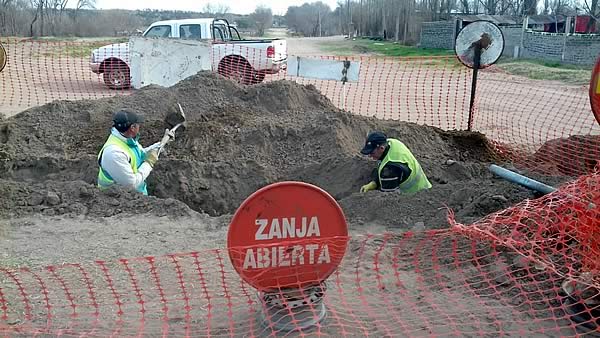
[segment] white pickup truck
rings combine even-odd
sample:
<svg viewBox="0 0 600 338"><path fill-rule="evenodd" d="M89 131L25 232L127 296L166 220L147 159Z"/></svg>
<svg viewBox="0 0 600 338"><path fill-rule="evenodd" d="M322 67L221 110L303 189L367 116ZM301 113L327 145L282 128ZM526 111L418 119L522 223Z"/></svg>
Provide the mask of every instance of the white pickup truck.
<svg viewBox="0 0 600 338"><path fill-rule="evenodd" d="M239 32L224 19L201 18L195 19L171 20L154 22L143 33L144 37L211 40L211 48L212 70L217 70L219 74L233 79L242 84L255 84L263 81L266 74L276 74L287 66L287 50L286 39L272 39L250 40L241 39ZM129 88L131 84L129 43L119 43L101 47L92 51L90 63L91 70L95 73L102 74L105 84L112 89L122 89Z"/></svg>

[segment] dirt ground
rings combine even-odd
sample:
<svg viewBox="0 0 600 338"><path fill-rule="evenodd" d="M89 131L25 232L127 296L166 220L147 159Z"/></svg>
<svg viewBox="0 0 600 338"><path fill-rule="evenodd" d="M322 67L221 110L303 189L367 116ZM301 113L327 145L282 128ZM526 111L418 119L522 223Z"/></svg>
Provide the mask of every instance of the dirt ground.
<svg viewBox="0 0 600 338"><path fill-rule="evenodd" d="M290 81L270 82L246 88L207 72L185 80L171 88L149 87L129 95L92 100L58 101L34 108L0 121L0 214L1 220L0 265L10 268L27 267L48 278L49 288L58 292L51 298L60 304L69 298L60 289L66 287L41 267L56 264L62 272L75 262L87 267L99 289L108 292L93 262L100 260L116 265L119 259L152 256L164 261L167 254L224 249L231 216L249 194L270 183L292 179L312 183L332 194L347 216L352 242L327 299L332 319L322 327L323 333L359 335L363 332L386 335L386 314L394 313L405 326L402 331L412 335L447 334L447 330L480 336L504 332L547 335L574 334L567 321L537 310L525 321L523 311L502 297L483 299L477 294L489 289L485 286L470 288L481 267L471 265L473 253L468 242L456 249L451 243L434 245L428 240L410 242L400 277L391 273L398 267L389 265L381 280L372 270L382 252L389 258L396 254L392 245L382 250L381 234L447 228L446 207L455 211L458 221L467 223L528 198L537 197L530 191L492 176L487 165L498 160L483 134L451 131L421 125L352 115L339 109L313 86L303 86ZM175 112L177 101L183 106L189 121L162 155L148 181L150 197L117 189L101 192L95 188L97 166L96 155L109 133L111 113L122 107L136 110L146 116L140 140L144 146L159 140L166 126L164 120ZM359 193L360 186L366 183L375 164L359 155L366 134L378 129L405 142L421 163L434 188L411 196L379 192ZM218 266L216 257L203 261L212 290L215 324L206 329L216 335L246 332L253 313L246 300L248 291L234 287L240 283L228 262ZM45 325L41 299L35 298L37 318L26 320L15 311L5 324L25 331ZM87 332L89 323L78 321L67 322L69 305L57 306L53 329L67 327L77 333ZM154 301L148 301L148 315L160 315L161 302L151 286L144 289L142 280L152 277L142 263L137 271L141 290ZM103 327L95 327L101 333L110 328L115 309L109 294L102 300ZM3 278L4 296L18 309L22 295L9 278ZM165 277L165 291L176 298L170 307L182 316L181 294L174 287L176 280ZM62 275L73 292L87 298L87 288L73 286L81 278L71 274ZM112 277L127 295L127 271L121 270ZM456 264L446 260L440 268L428 253L434 251L442 257L455 257ZM532 176L557 187L570 178ZM121 326L138 324L136 302L130 304L130 318ZM151 335L160 333L165 327L151 323L143 329ZM170 312L172 329L176 331L185 320ZM233 309L218 289L224 282L230 289L227 300L234 302ZM203 311L194 312L194 319L206 326ZM381 281L389 283L390 293L381 292ZM398 278L405 284L399 292L393 291ZM420 310L409 313L403 310L407 304ZM495 278L483 277L477 284L489 282ZM129 301L140 290L129 290ZM359 265L363 283L356 279ZM496 264L489 260L484 267L493 268ZM23 282L28 291L35 282ZM513 288L496 291L499 296ZM258 335L270 334L256 329ZM220 280L219 272L228 277Z"/></svg>

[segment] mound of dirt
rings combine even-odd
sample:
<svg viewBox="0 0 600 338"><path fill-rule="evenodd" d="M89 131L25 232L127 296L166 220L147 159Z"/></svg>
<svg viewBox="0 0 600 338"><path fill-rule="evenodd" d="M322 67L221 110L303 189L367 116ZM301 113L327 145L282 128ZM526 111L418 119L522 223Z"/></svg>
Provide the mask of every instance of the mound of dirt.
<svg viewBox="0 0 600 338"><path fill-rule="evenodd" d="M59 182L48 181L43 183L36 183L24 184L20 182L0 180L0 188L8 198L0 198L0 209L4 211L9 218L15 218L31 214L41 214L47 216L56 216L61 215L75 217L110 217L122 213L133 214L151 214L159 217L164 216L189 216L194 212L185 204L173 198L161 199L152 196L146 197L138 193L131 192L117 187L101 192L92 185L83 181Z"/></svg>
<svg viewBox="0 0 600 338"><path fill-rule="evenodd" d="M97 100L58 101L29 110L0 122L0 186L11 193L0 196L0 213L13 216L34 213L85 215L91 217L148 212L176 215L190 213L188 208L214 216L232 213L253 192L269 183L285 180L298 180L316 184L340 200L348 217L361 221L378 222L392 226L422 222L429 227L443 227L446 223L438 209L446 203L459 209L458 218L474 219L532 195L527 191L491 177L486 165L495 158L484 135L467 132L450 132L431 127L394 121L384 121L352 115L338 109L313 86L303 86L287 81L271 82L249 87L240 86L211 72L202 72L169 88L151 86L128 95ZM98 168L96 156L109 133L113 111L122 108L132 109L146 116L140 140L145 147L158 141L178 110L177 103L181 103L187 118L186 127L178 130L176 140L169 144L148 180L151 198L121 191L104 193L94 188ZM411 196L378 193L358 194L360 186L366 183L375 164L359 155L365 136L371 130L379 130L406 143L420 161L434 187L431 191ZM385 203L389 212L380 212Z"/></svg>

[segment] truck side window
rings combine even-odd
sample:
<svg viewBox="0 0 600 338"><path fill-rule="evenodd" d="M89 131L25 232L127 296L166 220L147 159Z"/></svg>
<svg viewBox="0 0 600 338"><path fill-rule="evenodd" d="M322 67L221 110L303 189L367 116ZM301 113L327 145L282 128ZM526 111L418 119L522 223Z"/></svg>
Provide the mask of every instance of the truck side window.
<svg viewBox="0 0 600 338"><path fill-rule="evenodd" d="M145 37L170 37L171 30L171 26L165 25L161 25L163 26L155 26L150 29L145 35Z"/></svg>
<svg viewBox="0 0 600 338"><path fill-rule="evenodd" d="M196 24L191 24L193 25L181 25L180 28L180 37L184 39L195 39L199 40L202 38L201 33L201 29L200 25Z"/></svg>

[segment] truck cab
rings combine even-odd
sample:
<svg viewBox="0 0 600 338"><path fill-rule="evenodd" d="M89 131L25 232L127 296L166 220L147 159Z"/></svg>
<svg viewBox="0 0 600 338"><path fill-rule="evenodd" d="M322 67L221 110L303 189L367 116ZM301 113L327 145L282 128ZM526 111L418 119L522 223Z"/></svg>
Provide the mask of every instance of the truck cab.
<svg viewBox="0 0 600 338"><path fill-rule="evenodd" d="M173 20L159 21L151 24L142 35L145 37L195 39L202 40L213 39L221 41L242 40L236 28L228 23L225 19L208 19L191 19ZM234 36L238 38L235 40Z"/></svg>

